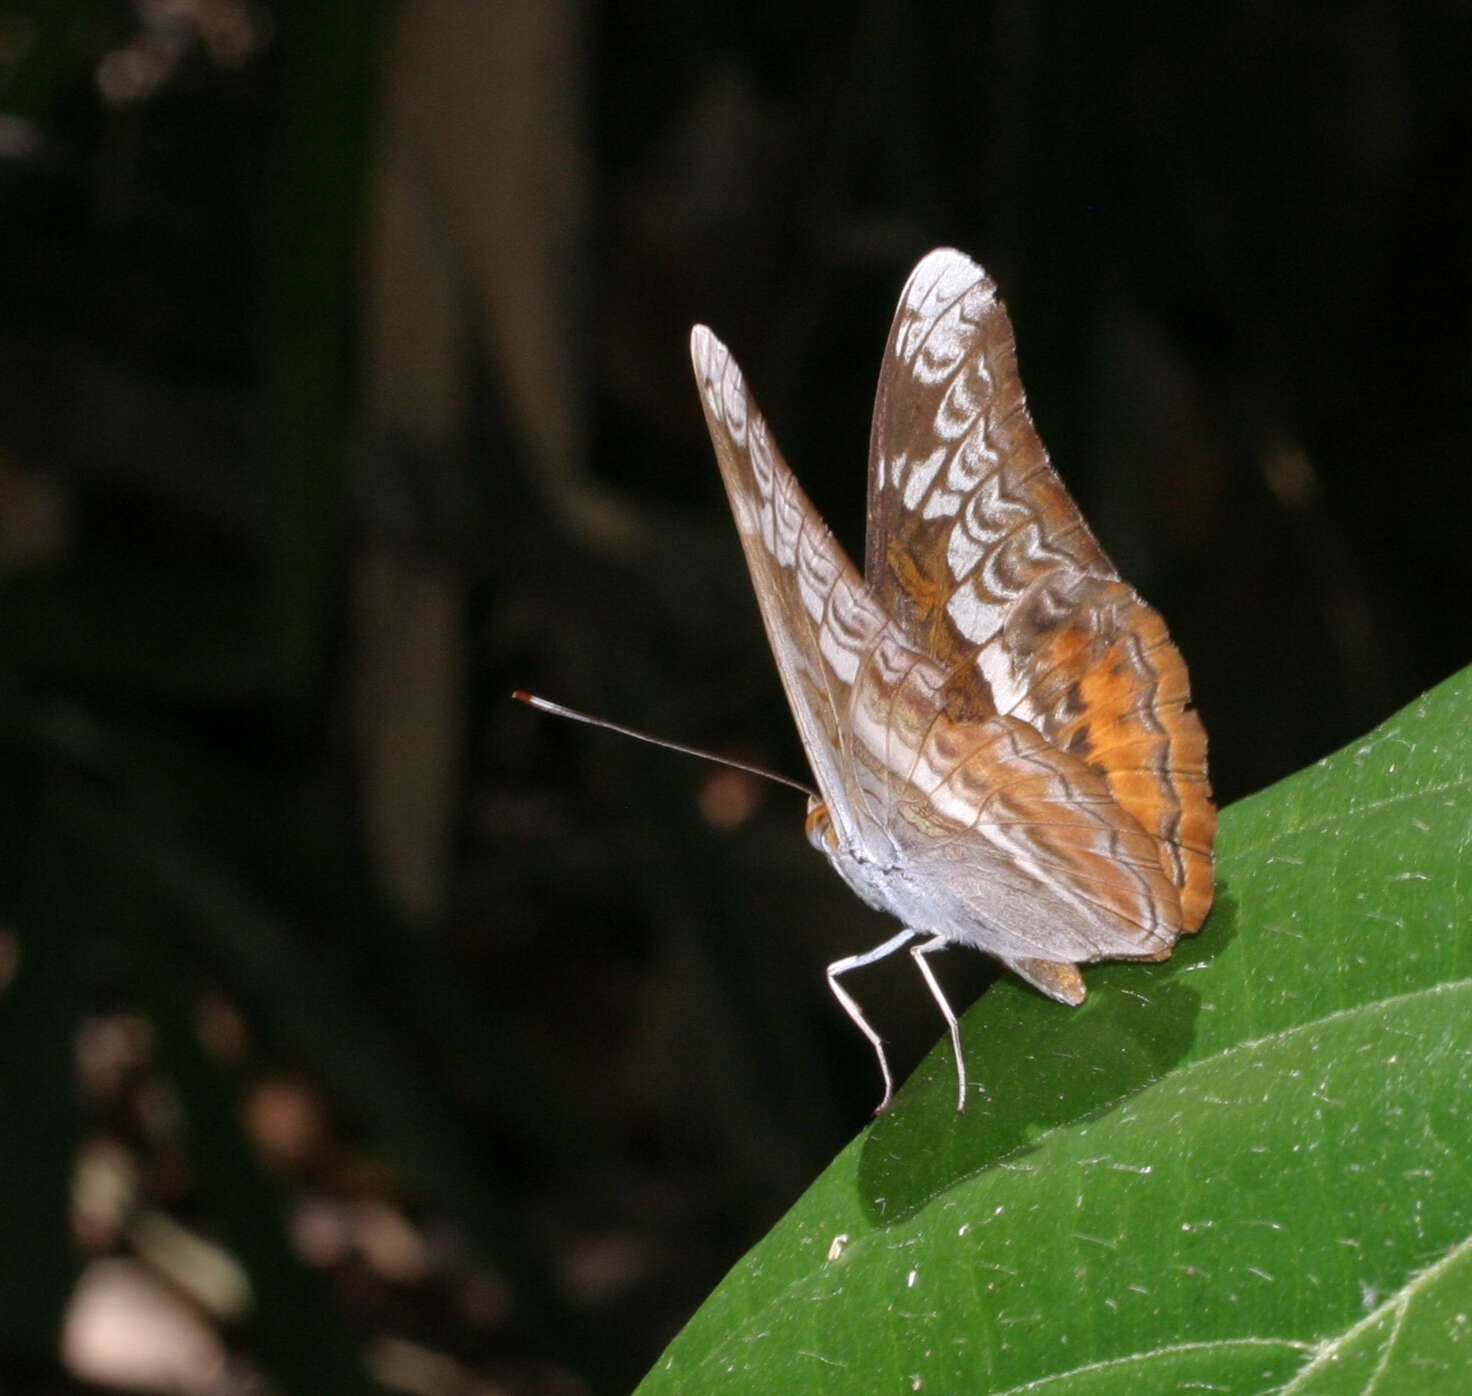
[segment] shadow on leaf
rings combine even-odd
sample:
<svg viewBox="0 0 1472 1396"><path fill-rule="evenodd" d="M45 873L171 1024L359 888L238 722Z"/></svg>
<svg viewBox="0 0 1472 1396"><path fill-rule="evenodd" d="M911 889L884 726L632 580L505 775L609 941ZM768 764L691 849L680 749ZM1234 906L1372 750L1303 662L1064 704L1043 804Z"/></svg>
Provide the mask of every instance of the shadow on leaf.
<svg viewBox="0 0 1472 1396"><path fill-rule="evenodd" d="M1208 921L1197 935L1180 941L1171 960L1160 964L1114 963L1091 969L1089 1000L1071 1012L1009 978L993 986L966 1016L962 1024L972 1088L965 1114L954 1111L954 1070L948 1041L943 1039L901 1091L891 1112L875 1121L864 1144L858 1173L862 1206L874 1223L891 1223L911 1213L954 1184L985 1169L1018 1161L1047 1130L1106 1112L1158 1080L1185 1058L1192 1044L1202 1000L1183 977L1217 957L1237 932L1237 904L1223 883Z"/></svg>

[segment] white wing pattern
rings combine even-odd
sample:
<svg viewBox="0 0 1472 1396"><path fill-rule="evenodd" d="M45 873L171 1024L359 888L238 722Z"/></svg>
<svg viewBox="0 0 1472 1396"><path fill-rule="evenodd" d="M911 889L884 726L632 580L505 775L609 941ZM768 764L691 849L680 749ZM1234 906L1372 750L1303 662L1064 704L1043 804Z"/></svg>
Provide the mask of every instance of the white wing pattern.
<svg viewBox="0 0 1472 1396"><path fill-rule="evenodd" d="M965 943L996 956L1051 997L1077 1004L1086 993L1076 965L1104 958L1166 958L1179 935L1198 929L1211 903L1214 814L1205 772L1205 738L1189 699L1184 665L1159 616L1119 579L1051 467L1025 410L1010 326L989 278L963 254L943 249L922 260L903 291L881 370L871 446L866 579L860 577L787 468L734 360L707 328L696 326L690 344L704 410L773 653L822 798L809 807L808 835L863 900L898 917L905 929L878 948L829 966L830 986L879 1054L887 1107L894 1087L881 1042L838 977L907 944L952 1030L962 1108L967 1090L958 1026L925 957L948 944Z"/></svg>

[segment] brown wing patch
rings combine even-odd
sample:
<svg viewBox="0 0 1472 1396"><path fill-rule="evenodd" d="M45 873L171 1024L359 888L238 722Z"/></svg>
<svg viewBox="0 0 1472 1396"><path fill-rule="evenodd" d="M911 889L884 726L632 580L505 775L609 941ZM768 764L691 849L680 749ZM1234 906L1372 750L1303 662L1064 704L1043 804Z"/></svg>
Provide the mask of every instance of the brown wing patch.
<svg viewBox="0 0 1472 1396"><path fill-rule="evenodd" d="M1103 774L1114 799L1158 842L1162 866L1181 892L1182 933L1198 930L1211 905L1213 886L1211 848L1217 819L1205 773L1206 737L1198 717L1190 708L1186 669L1161 617L1122 582L1059 570L1041 579L1017 600L1002 633L1015 670L1028 676L1025 716L1053 743Z"/></svg>

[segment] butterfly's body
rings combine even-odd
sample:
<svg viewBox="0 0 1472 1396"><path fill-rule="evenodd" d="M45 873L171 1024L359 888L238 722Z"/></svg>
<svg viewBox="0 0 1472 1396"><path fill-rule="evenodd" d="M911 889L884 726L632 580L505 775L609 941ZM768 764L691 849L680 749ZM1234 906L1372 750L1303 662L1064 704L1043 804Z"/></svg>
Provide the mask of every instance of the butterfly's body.
<svg viewBox="0 0 1472 1396"><path fill-rule="evenodd" d="M995 956L1060 1002L1079 1003L1086 993L1076 965L1106 958L1165 959L1179 935L1198 929L1211 903L1214 811L1205 774L1205 736L1189 702L1186 672L1160 617L1120 580L1053 471L1024 407L1010 326L988 277L961 253L941 249L920 262L902 294L881 372L871 444L866 575L861 579L786 467L728 351L702 326L692 333L692 354L707 419L774 655L822 798L809 806L808 835L865 903L895 915L906 929L875 950L829 966L832 989L878 1051L889 1103L891 1080L880 1042L837 976L908 944L951 1026L964 1105L965 1081L956 1022L924 957L947 944L966 944Z"/></svg>

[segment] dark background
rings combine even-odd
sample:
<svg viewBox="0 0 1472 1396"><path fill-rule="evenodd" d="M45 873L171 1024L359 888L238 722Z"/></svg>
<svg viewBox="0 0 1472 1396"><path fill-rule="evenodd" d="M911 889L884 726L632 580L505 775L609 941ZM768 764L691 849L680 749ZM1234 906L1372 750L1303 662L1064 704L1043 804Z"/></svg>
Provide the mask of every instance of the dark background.
<svg viewBox="0 0 1472 1396"><path fill-rule="evenodd" d="M122 1372L100 1316L140 1294L182 1328L232 1391L261 1369L292 1392L379 1384L418 1392L627 1390L710 1287L864 1121L879 1091L869 1050L827 997L821 966L885 934L805 845L800 798L512 705L513 686L800 776L806 773L765 646L687 368L688 325L709 322L740 359L792 466L853 554L860 555L868 412L889 317L909 266L934 245L960 246L994 273L1016 324L1029 402L1055 462L1121 570L1164 614L1189 664L1223 804L1346 744L1467 661L1472 380L1472 20L1463 4L1145 6L868 4L186 3L0 2L0 1368L17 1390L79 1388ZM905 964L856 985L907 1071L939 1031ZM204 1284L205 1256L249 1274L252 1307ZM134 1316L144 1364L196 1350ZM981 959L952 954L941 971L960 1000L987 980Z"/></svg>

